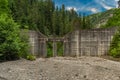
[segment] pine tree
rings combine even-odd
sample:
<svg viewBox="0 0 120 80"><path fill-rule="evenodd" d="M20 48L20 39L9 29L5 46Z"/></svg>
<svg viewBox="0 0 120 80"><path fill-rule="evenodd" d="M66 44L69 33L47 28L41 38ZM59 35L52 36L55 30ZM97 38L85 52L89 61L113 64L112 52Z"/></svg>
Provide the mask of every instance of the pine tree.
<svg viewBox="0 0 120 80"><path fill-rule="evenodd" d="M1 14L0 15L0 60L10 60L17 59L21 57L23 57L19 54L23 54L27 53L27 49L25 45L28 43L24 43L24 40L22 43L22 40L19 34L20 34L19 31L20 33L19 25L16 24L9 13L11 13L8 11L10 11L8 7L8 1L6 0L1 0L0 3L0 4L4 4L2 5L0 5L1 6L3 7L0 7L0 11L2 10Z"/></svg>

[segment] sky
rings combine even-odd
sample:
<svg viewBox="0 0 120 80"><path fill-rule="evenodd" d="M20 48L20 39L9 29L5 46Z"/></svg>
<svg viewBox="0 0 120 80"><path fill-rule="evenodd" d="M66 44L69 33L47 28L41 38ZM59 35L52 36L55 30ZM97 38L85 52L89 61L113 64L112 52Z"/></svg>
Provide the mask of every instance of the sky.
<svg viewBox="0 0 120 80"><path fill-rule="evenodd" d="M59 7L63 4L64 4L67 10L69 10L73 8L74 8L74 10L78 12L79 14L79 12L87 14L93 14L98 12L102 12L110 9L115 8L118 6L117 3L118 0L52 0L56 3L54 4Z"/></svg>

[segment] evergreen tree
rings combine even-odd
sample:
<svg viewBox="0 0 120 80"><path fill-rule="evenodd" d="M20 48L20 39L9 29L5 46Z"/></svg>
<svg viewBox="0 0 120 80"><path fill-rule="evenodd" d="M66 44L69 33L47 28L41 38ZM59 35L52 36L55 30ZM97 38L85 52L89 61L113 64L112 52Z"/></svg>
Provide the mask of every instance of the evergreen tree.
<svg viewBox="0 0 120 80"><path fill-rule="evenodd" d="M8 1L6 0L1 0L0 3L0 4L4 4L2 5L0 5L1 6L3 7L0 7L1 14L0 15L0 60L10 60L17 59L23 56L19 54L23 54L27 53L27 47L24 45L28 44L23 42L25 41L22 42L22 40L19 34L21 33L19 33L20 31L19 26L16 24L9 13L10 13L10 11L8 7Z"/></svg>
<svg viewBox="0 0 120 80"><path fill-rule="evenodd" d="M10 12L8 10L8 3L7 5L8 1L6 0L0 0L0 15L6 13Z"/></svg>
<svg viewBox="0 0 120 80"><path fill-rule="evenodd" d="M9 6L11 10L11 12L13 16L14 20L20 24L22 29L25 28L26 28L27 25L30 30L38 30L44 34L48 36L51 35L53 35L62 36L71 31L77 27L79 27L79 29L83 29L90 28L90 24L89 20L86 20L86 17L83 17L83 18L77 14L77 13L74 9L68 10L65 9L65 5L64 4L60 7L55 7L55 5L53 1L51 0L10 0L9 3L10 3Z"/></svg>

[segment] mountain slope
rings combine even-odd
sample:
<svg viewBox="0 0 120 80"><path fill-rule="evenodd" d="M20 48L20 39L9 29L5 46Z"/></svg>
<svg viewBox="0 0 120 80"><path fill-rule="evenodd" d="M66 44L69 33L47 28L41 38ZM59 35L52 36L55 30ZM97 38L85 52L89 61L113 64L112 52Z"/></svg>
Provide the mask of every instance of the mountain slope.
<svg viewBox="0 0 120 80"><path fill-rule="evenodd" d="M117 9L109 9L111 10L107 10L107 11L95 14L89 16L90 19L92 24L94 25L94 28L99 28L103 25L105 25L110 18L113 17L113 16Z"/></svg>
<svg viewBox="0 0 120 80"><path fill-rule="evenodd" d="M105 26L102 27L107 27L120 26L120 8L117 9L115 9L115 11L113 15L108 21Z"/></svg>

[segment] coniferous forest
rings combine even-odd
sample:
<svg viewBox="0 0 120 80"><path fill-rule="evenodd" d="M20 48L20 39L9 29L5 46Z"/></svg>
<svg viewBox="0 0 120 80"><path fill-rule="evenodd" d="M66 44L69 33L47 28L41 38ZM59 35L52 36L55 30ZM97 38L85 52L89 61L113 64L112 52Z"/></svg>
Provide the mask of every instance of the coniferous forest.
<svg viewBox="0 0 120 80"><path fill-rule="evenodd" d="M91 19L91 15L89 16L84 15L86 14L76 12L74 9L68 10L66 9L64 4L59 7L54 5L56 4L51 0L0 0L0 60L9 60L18 59L22 57L25 58L32 59L36 58L34 56L29 54L29 50L28 41L24 36L22 37L20 37L20 33L21 29L33 30L38 31L49 37L51 36L55 36L59 37L63 36L68 33L76 29L90 29L94 27L92 21L95 20L97 21L93 14L93 20ZM103 28L114 26L119 26L120 24L119 16L120 10L118 9L117 8L114 12L114 13L107 12L107 14L109 13L113 15L113 16L108 19L105 25L102 25ZM119 44L120 44L119 39L119 34L120 33L116 34L114 39L113 40L114 45L109 49L111 49L110 51L111 55L117 57L115 56L120 57L119 48L120 47ZM58 51L62 54L61 51L61 47ZM48 50L49 53L52 51ZM59 45L61 45L57 47L59 47L62 45L58 44ZM98 18L98 22L100 21ZM96 15L100 14L98 13L99 14L94 14ZM102 14L105 15L105 13Z"/></svg>
<svg viewBox="0 0 120 80"><path fill-rule="evenodd" d="M59 7L55 6L55 3L51 0L9 0L9 7L11 11L12 16L15 21L15 22L19 23L21 29L27 28L27 29L40 31L42 33L48 36L52 35L57 36L62 36L71 31L75 29L82 29L91 28L92 26L90 22L89 17L85 18L85 14L77 13L74 9L68 10L65 9L65 5L64 4Z"/></svg>
<svg viewBox="0 0 120 80"><path fill-rule="evenodd" d="M36 58L31 54L29 53L29 49L28 40L25 36L21 37L20 34L21 29L33 30L38 31L44 34L49 37L50 36L63 36L69 32L70 32L76 29L82 29L91 28L92 25L91 25L89 17L87 17L86 19L85 14L78 14L74 9L68 10L65 9L65 5L64 4L59 7L55 6L54 2L51 0L0 0L0 61L12 60L22 58L20 57L33 60Z"/></svg>

